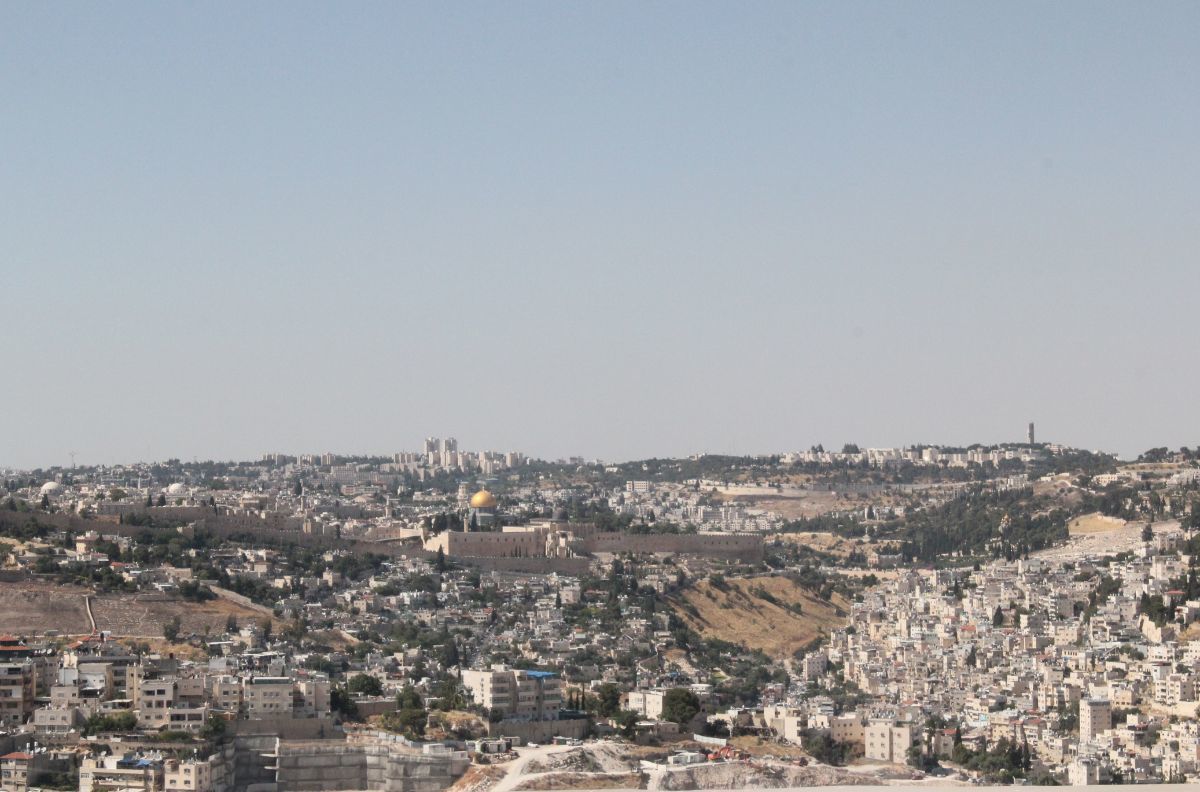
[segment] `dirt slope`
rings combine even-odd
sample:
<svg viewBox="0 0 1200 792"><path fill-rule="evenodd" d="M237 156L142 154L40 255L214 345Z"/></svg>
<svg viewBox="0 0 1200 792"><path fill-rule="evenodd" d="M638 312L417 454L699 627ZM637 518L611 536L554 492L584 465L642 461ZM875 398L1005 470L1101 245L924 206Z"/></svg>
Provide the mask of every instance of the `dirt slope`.
<svg viewBox="0 0 1200 792"><path fill-rule="evenodd" d="M242 625L262 618L261 609L242 605L222 599L193 603L168 595L152 593L93 594L89 588L41 581L0 584L0 633L35 635L52 628L65 635L85 635L91 633L91 623L86 615L85 598L92 594L92 611L98 629L111 631L114 635L143 638L161 638L164 624L178 614L182 622L181 635L203 634L206 626L211 634L223 633L228 616L232 616Z"/></svg>
<svg viewBox="0 0 1200 792"><path fill-rule="evenodd" d="M771 656L787 656L844 621L847 604L836 594L831 602L825 602L786 577L762 577L745 579L727 579L721 588L706 580L690 587L671 601L675 611L689 626L703 636L743 644L753 649L761 649Z"/></svg>

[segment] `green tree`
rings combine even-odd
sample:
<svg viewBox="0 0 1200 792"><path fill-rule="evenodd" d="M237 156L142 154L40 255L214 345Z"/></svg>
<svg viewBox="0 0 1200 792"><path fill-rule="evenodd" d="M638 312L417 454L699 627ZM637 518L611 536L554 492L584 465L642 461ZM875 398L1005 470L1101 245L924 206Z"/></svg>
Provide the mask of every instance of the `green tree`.
<svg viewBox="0 0 1200 792"><path fill-rule="evenodd" d="M633 737L636 729L636 725L640 718L637 712L630 710L622 710L614 716L613 720L622 735L628 739Z"/></svg>
<svg viewBox="0 0 1200 792"><path fill-rule="evenodd" d="M689 723L700 710L700 703L696 695L691 690L684 688L675 688L666 692L663 699L662 717L666 720L671 721L683 726Z"/></svg>
<svg viewBox="0 0 1200 792"><path fill-rule="evenodd" d="M437 705L439 709L447 711L459 709L464 705L464 699L457 680L452 676L447 675L439 683L436 690L438 701Z"/></svg>
<svg viewBox="0 0 1200 792"><path fill-rule="evenodd" d="M418 692L410 685L406 685L397 696L397 705L399 709L424 709L424 703L422 698Z"/></svg>
<svg viewBox="0 0 1200 792"><path fill-rule="evenodd" d="M382 682L376 677L365 674L357 674L348 681L347 686L347 690L353 694L369 696L378 696L382 694L383 690Z"/></svg>
<svg viewBox="0 0 1200 792"><path fill-rule="evenodd" d="M381 720L381 724L387 729L403 733L415 738L419 738L423 735L428 723L428 715L424 709L416 708L405 708L397 711L385 714Z"/></svg>
<svg viewBox="0 0 1200 792"><path fill-rule="evenodd" d="M163 636L169 642L173 643L178 639L181 628L181 620L179 615L175 615L167 622L163 626Z"/></svg>
<svg viewBox="0 0 1200 792"><path fill-rule="evenodd" d="M131 732L137 728L137 716L129 710L123 710L119 712L108 714L96 714L89 717L81 731L84 736L100 733L115 732Z"/></svg>
<svg viewBox="0 0 1200 792"><path fill-rule="evenodd" d="M618 686L612 683L605 683L598 688L597 693L597 714L605 718L611 717L619 711L621 695Z"/></svg>
<svg viewBox="0 0 1200 792"><path fill-rule="evenodd" d="M912 767L927 772L938 766L937 758L927 753L921 745L912 745L906 753L907 763Z"/></svg>
<svg viewBox="0 0 1200 792"><path fill-rule="evenodd" d="M448 636L442 648L440 661L444 668L451 668L456 667L461 663L460 655L456 641L452 636Z"/></svg>
<svg viewBox="0 0 1200 792"><path fill-rule="evenodd" d="M341 686L334 686L331 691L330 702L332 709L342 714L345 719L355 721L359 720L359 711L357 705L347 692L345 688Z"/></svg>
<svg viewBox="0 0 1200 792"><path fill-rule="evenodd" d="M201 738L207 740L214 740L218 739L226 733L227 727L227 723L225 719L215 714L211 714L199 733Z"/></svg>

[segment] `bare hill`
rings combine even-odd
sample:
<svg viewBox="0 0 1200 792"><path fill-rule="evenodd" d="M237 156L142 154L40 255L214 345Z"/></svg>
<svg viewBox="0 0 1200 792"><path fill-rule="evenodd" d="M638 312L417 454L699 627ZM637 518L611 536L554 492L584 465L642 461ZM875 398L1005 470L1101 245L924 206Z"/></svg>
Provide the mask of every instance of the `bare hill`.
<svg viewBox="0 0 1200 792"><path fill-rule="evenodd" d="M86 635L93 630L87 613L86 598L91 595L91 608L98 630L107 630L121 637L154 638L162 636L163 625L176 615L181 618L183 636L193 633L203 635L207 627L210 634L219 634L224 630L228 616L232 616L242 625L262 618L261 609L218 598L201 603L190 602L168 595L153 593L123 594L93 594L89 588L33 580L0 584L0 632L21 635L43 634L50 629L65 635Z"/></svg>
<svg viewBox="0 0 1200 792"><path fill-rule="evenodd" d="M220 634L224 630L227 618L232 615L242 625L264 618L257 610L220 598L199 603L156 594L114 594L97 596L92 602L92 609L99 629L112 631L114 635L146 638L161 637L163 625L177 614L181 620L181 636L192 634L203 635L207 629L210 634Z"/></svg>
<svg viewBox="0 0 1200 792"><path fill-rule="evenodd" d="M59 585L47 582L29 580L18 582L7 582L0 584L0 632L26 636L42 634L49 630L55 630L64 635L86 634L92 632L86 609L85 598L91 591L81 587Z"/></svg>
<svg viewBox="0 0 1200 792"><path fill-rule="evenodd" d="M834 595L832 602L820 599L814 593L785 577L774 576L740 579L729 579L718 585L709 580L700 581L672 599L671 604L687 625L705 637L743 644L752 649L760 649L772 656L789 655L831 629L844 623L847 604L839 595Z"/></svg>
<svg viewBox="0 0 1200 792"><path fill-rule="evenodd" d="M1098 512L1093 512L1075 517L1068 526L1070 536L1075 536L1096 533L1106 533L1120 530L1126 527L1127 523L1122 519L1103 515Z"/></svg>

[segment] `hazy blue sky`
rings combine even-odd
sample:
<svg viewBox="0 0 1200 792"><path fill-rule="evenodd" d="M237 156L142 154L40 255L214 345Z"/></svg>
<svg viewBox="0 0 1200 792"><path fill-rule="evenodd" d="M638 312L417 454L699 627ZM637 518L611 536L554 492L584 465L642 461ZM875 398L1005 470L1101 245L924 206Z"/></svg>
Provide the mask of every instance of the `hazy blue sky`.
<svg viewBox="0 0 1200 792"><path fill-rule="evenodd" d="M44 465L171 458L244 458L264 452L384 452L415 447L426 434L457 436L464 446L617 459L707 451L766 452L824 445L1019 440L1031 418L1044 439L1132 453L1154 445L1200 444L1197 415L1200 284L1200 3L688 3L8 3L0 6L0 283L5 357L0 385L0 464Z"/></svg>

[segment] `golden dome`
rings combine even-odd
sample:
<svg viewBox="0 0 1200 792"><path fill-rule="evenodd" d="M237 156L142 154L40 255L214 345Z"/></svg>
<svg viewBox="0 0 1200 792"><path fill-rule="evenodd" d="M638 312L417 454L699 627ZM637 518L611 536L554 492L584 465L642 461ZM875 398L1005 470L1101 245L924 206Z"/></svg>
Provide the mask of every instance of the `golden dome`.
<svg viewBox="0 0 1200 792"><path fill-rule="evenodd" d="M497 500L491 493L486 490L481 490L473 495L470 500L470 507L476 509L494 509L497 505Z"/></svg>

